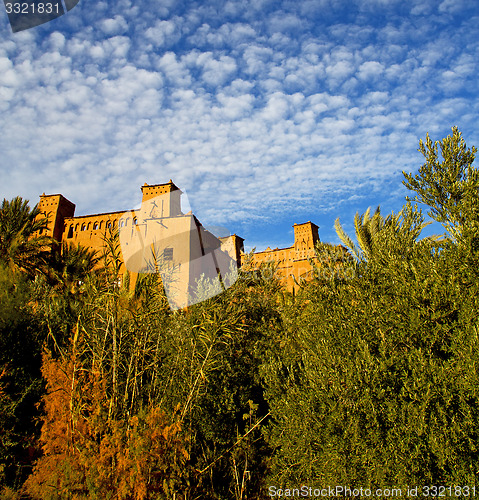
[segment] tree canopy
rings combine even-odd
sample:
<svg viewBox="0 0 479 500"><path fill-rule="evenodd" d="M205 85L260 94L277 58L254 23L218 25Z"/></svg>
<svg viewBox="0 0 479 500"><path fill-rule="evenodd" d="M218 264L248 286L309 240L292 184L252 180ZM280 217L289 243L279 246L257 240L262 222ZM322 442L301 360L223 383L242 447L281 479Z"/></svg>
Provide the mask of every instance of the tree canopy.
<svg viewBox="0 0 479 500"><path fill-rule="evenodd" d="M479 227L479 171L473 165L477 151L476 147L468 148L462 136L457 127L452 127L452 134L441 140L432 141L428 133L425 141L420 140L419 149L426 160L417 174L403 172L405 179L402 183L409 189L416 193L415 199L429 208L428 215L443 225L453 240L460 242L474 241L477 246L477 235Z"/></svg>

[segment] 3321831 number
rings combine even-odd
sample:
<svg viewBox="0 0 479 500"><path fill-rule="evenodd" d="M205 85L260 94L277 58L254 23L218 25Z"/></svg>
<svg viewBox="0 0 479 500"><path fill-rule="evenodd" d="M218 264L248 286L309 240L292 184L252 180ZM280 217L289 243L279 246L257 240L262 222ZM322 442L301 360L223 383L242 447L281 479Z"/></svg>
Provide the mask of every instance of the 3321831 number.
<svg viewBox="0 0 479 500"><path fill-rule="evenodd" d="M7 14L59 14L59 4L47 3L14 3L9 2L5 4L6 8Z"/></svg>

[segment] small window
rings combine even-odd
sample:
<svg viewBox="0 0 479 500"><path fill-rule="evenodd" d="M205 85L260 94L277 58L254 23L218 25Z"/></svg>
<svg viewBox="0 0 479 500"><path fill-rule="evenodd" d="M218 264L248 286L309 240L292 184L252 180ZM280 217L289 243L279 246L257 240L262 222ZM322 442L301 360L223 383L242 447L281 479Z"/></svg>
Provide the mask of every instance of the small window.
<svg viewBox="0 0 479 500"><path fill-rule="evenodd" d="M93 225L93 230L98 230L99 228L99 223L97 222L96 221Z"/></svg>
<svg viewBox="0 0 479 500"><path fill-rule="evenodd" d="M81 227L81 231L85 231L86 229L86 225L84 222Z"/></svg>
<svg viewBox="0 0 479 500"><path fill-rule="evenodd" d="M68 233L67 238L72 238L73 236L73 225L70 225Z"/></svg>
<svg viewBox="0 0 479 500"><path fill-rule="evenodd" d="M133 225L137 225L137 220L135 217L133 220Z"/></svg>
<svg viewBox="0 0 479 500"><path fill-rule="evenodd" d="M111 228L112 227L112 223L110 222L107 223L107 228Z"/></svg>
<svg viewBox="0 0 479 500"><path fill-rule="evenodd" d="M169 261L173 260L173 248L165 248L163 251L163 258L165 261Z"/></svg>

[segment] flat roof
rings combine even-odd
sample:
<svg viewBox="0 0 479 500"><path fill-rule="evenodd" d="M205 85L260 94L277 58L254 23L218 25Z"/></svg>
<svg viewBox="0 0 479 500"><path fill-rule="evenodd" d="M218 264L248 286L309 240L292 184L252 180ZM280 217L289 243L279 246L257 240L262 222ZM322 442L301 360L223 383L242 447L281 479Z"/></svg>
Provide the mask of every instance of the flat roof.
<svg viewBox="0 0 479 500"><path fill-rule="evenodd" d="M124 211L119 211L102 213L82 215L70 217L65 217L65 220L70 220L74 219L87 218L99 217L103 216L119 214L121 215L126 214L136 214L139 210L126 210ZM164 219L184 217L195 217L191 214L185 214L181 213L173 216L167 216L158 218L154 217L150 218L145 219L151 220ZM197 222L201 225L201 223Z"/></svg>
<svg viewBox="0 0 479 500"><path fill-rule="evenodd" d="M120 211L101 213L93 214L81 215L70 217L65 217L65 220L74 219L84 218L89 217L96 217L108 215L119 214L124 214L132 211L126 211Z"/></svg>

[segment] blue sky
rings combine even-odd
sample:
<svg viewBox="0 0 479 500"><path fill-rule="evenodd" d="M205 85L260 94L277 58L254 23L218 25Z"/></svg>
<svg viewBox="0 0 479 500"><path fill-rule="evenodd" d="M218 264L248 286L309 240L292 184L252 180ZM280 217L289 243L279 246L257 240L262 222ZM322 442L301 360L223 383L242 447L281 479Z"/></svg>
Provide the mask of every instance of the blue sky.
<svg viewBox="0 0 479 500"><path fill-rule="evenodd" d="M354 214L380 204L384 214L401 209L406 193L402 185L402 170L415 171L424 163L417 144L428 132L434 140L448 135L453 125L459 126L468 145L479 145L477 122L479 107L479 5L476 0L324 0L284 1L270 0L185 2L169 0L82 1L66 15L44 25L12 35L5 10L0 10L0 196L8 198L19 195L36 203L40 193L61 193L77 205L76 215L134 208L140 203L140 185L173 181L187 192L192 209L204 225L221 225L245 238L246 248L283 247L293 243L292 225L310 220L319 225L322 241L338 242L333 226L336 216L351 234Z"/></svg>

